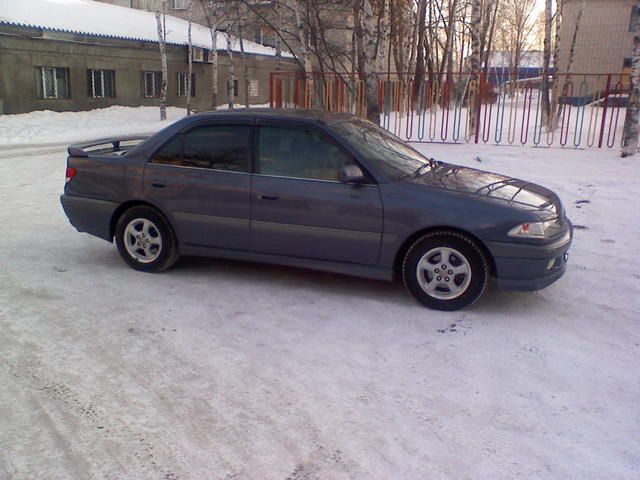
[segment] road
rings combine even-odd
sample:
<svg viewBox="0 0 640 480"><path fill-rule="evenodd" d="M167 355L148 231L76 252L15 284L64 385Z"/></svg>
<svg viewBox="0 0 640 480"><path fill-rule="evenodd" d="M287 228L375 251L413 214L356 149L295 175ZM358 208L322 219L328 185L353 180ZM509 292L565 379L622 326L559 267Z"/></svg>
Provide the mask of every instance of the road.
<svg viewBox="0 0 640 480"><path fill-rule="evenodd" d="M640 177L637 159L618 160L612 153L476 147L482 166L471 160L471 147L433 146L424 149L445 159L458 155L464 162L546 183L560 194L578 228L567 275L556 284L537 293L507 293L491 290L469 310L449 314L425 310L398 285L288 268L238 262L184 258L171 271L156 275L138 273L124 266L112 244L72 230L57 201L64 183L65 151L14 151L0 160L0 479L250 479L271 480L344 479L631 479L640 477L640 252L636 190Z"/></svg>

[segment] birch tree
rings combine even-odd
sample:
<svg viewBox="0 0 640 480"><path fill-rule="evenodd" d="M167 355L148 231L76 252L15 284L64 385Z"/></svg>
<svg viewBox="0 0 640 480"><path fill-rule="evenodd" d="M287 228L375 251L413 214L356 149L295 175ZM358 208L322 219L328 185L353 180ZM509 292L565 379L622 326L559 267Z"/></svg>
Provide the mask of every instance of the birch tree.
<svg viewBox="0 0 640 480"><path fill-rule="evenodd" d="M478 74L481 67L481 15L482 11L481 0L472 0L470 29L471 37L470 81L475 84L475 91L479 92L480 89L478 84L480 80ZM471 99L471 95L475 96L477 102L482 102L473 91L470 92L468 117L469 133L474 136L477 127L475 110L479 106Z"/></svg>
<svg viewBox="0 0 640 480"><path fill-rule="evenodd" d="M240 11L240 4L236 2L236 11L237 17L236 21L238 26L238 37L241 54L241 61L243 72L243 90L245 101L245 107L249 108L250 104L249 99L249 81L248 68L246 60L244 45L244 38L243 20Z"/></svg>
<svg viewBox="0 0 640 480"><path fill-rule="evenodd" d="M313 70L308 47L308 41L303 22L301 13L301 9L299 0L290 0L290 6L294 13L299 42L303 65L304 65L305 79L307 91L307 96L304 101L305 107L309 107L307 99L311 96L314 89L313 80Z"/></svg>
<svg viewBox="0 0 640 480"><path fill-rule="evenodd" d="M378 81L374 74L376 55L376 45L380 30L376 31L376 20L370 0L363 0L363 12L362 19L363 23L364 57L365 65L360 77L365 81L365 91L366 115L367 119L377 124L380 122L380 114L378 102Z"/></svg>
<svg viewBox="0 0 640 480"><path fill-rule="evenodd" d="M211 64L211 106L213 110L217 109L218 103L218 60L217 43L219 18L218 13L218 2L210 0L202 0L201 3L205 19L210 33L211 41L211 48L209 54L209 61Z"/></svg>
<svg viewBox="0 0 640 480"><path fill-rule="evenodd" d="M231 29L231 25L229 25L226 31L226 43L228 59L228 65L227 88L227 102L229 110L234 108L235 81L234 66L232 44Z"/></svg>
<svg viewBox="0 0 640 480"><path fill-rule="evenodd" d="M425 74L425 56L424 45L426 38L426 22L427 0L419 0L416 19L417 27L417 34L415 50L415 63L414 92L413 92L415 101L419 109L422 110L422 103L419 99L424 95L421 95L423 89Z"/></svg>
<svg viewBox="0 0 640 480"><path fill-rule="evenodd" d="M626 113L623 134L623 147L621 156L626 157L636 154L638 147L638 129L640 118L640 107L639 103L640 95L640 15L635 16L633 51L632 58L632 69L630 77L630 88L629 103ZM635 4L640 11L640 0Z"/></svg>
<svg viewBox="0 0 640 480"><path fill-rule="evenodd" d="M166 44L166 16L164 2L162 5L162 12L158 9L155 13L157 28L158 40L160 52L162 69L161 79L160 102L160 120L167 120L167 115L166 111L167 105L167 67Z"/></svg>
<svg viewBox="0 0 640 480"><path fill-rule="evenodd" d="M194 2L190 1L188 7L188 71L187 80L186 103L187 115L191 115L191 94L192 86L193 64L192 32L193 12L193 3Z"/></svg>
<svg viewBox="0 0 640 480"><path fill-rule="evenodd" d="M553 81L551 101L550 112L557 112L557 114L550 116L549 123L549 129L555 131L557 127L557 124L560 119L559 96L560 98L559 85L559 71L560 63L559 59L560 55L560 29L562 21L562 12L563 0L556 0L556 10L554 20L555 36L553 50Z"/></svg>
<svg viewBox="0 0 640 480"><path fill-rule="evenodd" d="M552 0L545 0L544 40L543 41L543 63L541 89L541 103L543 122L547 124L547 130L551 129L551 125L552 121L550 100L549 95L549 77L551 53L551 18ZM555 65L555 69L558 69L557 65Z"/></svg>

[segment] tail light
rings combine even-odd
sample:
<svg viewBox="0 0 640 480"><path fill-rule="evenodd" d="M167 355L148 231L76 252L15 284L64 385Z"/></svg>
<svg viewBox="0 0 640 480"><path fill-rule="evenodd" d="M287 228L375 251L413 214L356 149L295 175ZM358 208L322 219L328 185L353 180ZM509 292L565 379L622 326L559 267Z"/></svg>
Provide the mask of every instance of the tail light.
<svg viewBox="0 0 640 480"><path fill-rule="evenodd" d="M71 181L74 177L76 174L76 169L73 167L67 167L66 170L66 181L67 183Z"/></svg>

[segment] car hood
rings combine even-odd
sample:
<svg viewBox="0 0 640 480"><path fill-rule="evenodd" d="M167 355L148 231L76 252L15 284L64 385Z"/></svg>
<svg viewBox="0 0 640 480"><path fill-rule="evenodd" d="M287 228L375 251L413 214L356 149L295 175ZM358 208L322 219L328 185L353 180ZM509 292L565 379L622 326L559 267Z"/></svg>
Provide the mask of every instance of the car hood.
<svg viewBox="0 0 640 480"><path fill-rule="evenodd" d="M562 216L562 208L558 196L550 190L537 184L514 178L490 172L450 164L438 161L431 161L431 165L423 169L419 174L404 180L413 184L438 188L472 195L507 203L516 208L539 211L550 218Z"/></svg>

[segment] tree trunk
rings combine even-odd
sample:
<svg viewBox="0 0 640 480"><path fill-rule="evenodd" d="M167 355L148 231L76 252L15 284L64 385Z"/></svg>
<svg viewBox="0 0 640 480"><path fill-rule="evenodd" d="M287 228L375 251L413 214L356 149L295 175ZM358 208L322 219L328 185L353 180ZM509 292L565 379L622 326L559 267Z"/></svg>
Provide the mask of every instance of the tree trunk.
<svg viewBox="0 0 640 480"><path fill-rule="evenodd" d="M420 97L424 96L423 88L425 77L425 52L423 47L425 42L426 34L426 16L427 0L419 0L417 15L416 19L417 25L417 38L415 54L415 60L416 64L413 89L414 104L414 108L421 111L424 103Z"/></svg>
<svg viewBox="0 0 640 480"><path fill-rule="evenodd" d="M276 17L275 28L276 26L275 45L275 71L278 72L281 70L281 61L282 57L281 42L280 36L281 36L282 25L282 21L280 9L280 5L279 1L274 1L274 8Z"/></svg>
<svg viewBox="0 0 640 480"><path fill-rule="evenodd" d="M241 16L239 8L239 4L236 4L237 10L238 34L241 53L241 60L243 72L243 88L245 100L245 107L249 108L250 104L249 97L249 84L248 67L246 62L244 46L244 41L243 20Z"/></svg>
<svg viewBox="0 0 640 480"><path fill-rule="evenodd" d="M368 120L376 124L380 124L380 115L378 101L378 82L377 78L370 69L374 69L376 57L376 21L370 0L364 0L363 5L363 19L365 63L365 77L366 75L365 87L366 116Z"/></svg>
<svg viewBox="0 0 640 480"><path fill-rule="evenodd" d="M550 130L551 124L551 108L549 96L549 76L551 53L551 0L545 0L544 40L543 45L543 63L541 89L541 105L543 122L547 124L547 129ZM558 66L554 64L554 70L557 70Z"/></svg>
<svg viewBox="0 0 640 480"><path fill-rule="evenodd" d="M231 36L230 27L226 31L226 38L228 61L227 93L227 102L229 110L234 108L234 95L235 91L234 86L235 77L234 72L234 67Z"/></svg>
<svg viewBox="0 0 640 480"><path fill-rule="evenodd" d="M629 104L627 108L625 119L623 135L623 148L621 156L624 157L633 155L637 153L638 145L638 128L640 117L640 107L639 103L640 93L640 15L635 16L635 26L634 45L632 57L632 69L630 77L630 89ZM638 9L640 9L640 0L636 4Z"/></svg>
<svg viewBox="0 0 640 480"><path fill-rule="evenodd" d="M559 91L559 69L560 61L559 63L560 45L560 29L562 21L562 5L563 0L556 0L555 27L555 35L553 55L553 83L551 101L550 112L554 112L558 111L558 104L560 92ZM554 132L557 127L557 122L559 119L559 115L551 115L549 124Z"/></svg>
<svg viewBox="0 0 640 480"><path fill-rule="evenodd" d="M479 97L480 85L478 84L480 79L478 74L481 66L481 41L480 37L481 29L481 0L473 0L472 4L470 30L471 36L471 42L470 81L475 83L475 88L470 92L468 114L468 122L470 135L475 135L476 129L476 111L481 101ZM471 98L472 94L476 99Z"/></svg>
<svg viewBox="0 0 640 480"><path fill-rule="evenodd" d="M156 10L155 14L157 26L157 30L162 68L162 74L160 96L160 120L167 120L167 67L166 44L166 32L162 18L165 14L160 12L160 10Z"/></svg>
<svg viewBox="0 0 640 480"><path fill-rule="evenodd" d="M210 59L212 72L211 73L212 77L211 86L211 106L213 110L216 110L218 105L218 64L217 41L217 34L216 25L210 25L211 45L212 45L210 53L213 59Z"/></svg>
<svg viewBox="0 0 640 480"><path fill-rule="evenodd" d="M301 53L303 60L305 75L305 82L306 88L304 102L304 107L307 108L312 107L314 95L313 72L308 45L303 22L301 17L299 1L297 0L291 0L293 10L295 16L296 26L298 33Z"/></svg>
<svg viewBox="0 0 640 480"><path fill-rule="evenodd" d="M217 29L218 25L217 12L218 7L217 2L211 1L207 2L201 1L200 3L210 32L211 40L211 47L209 61L211 64L211 108L216 111L218 104L218 64L217 41Z"/></svg>
<svg viewBox="0 0 640 480"><path fill-rule="evenodd" d="M187 82L186 101L187 116L191 114L191 100L192 78L193 67L192 48L192 26L193 12L192 6L193 2L190 2L188 8L188 70Z"/></svg>

